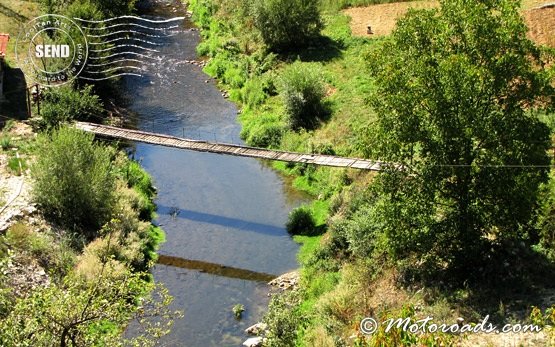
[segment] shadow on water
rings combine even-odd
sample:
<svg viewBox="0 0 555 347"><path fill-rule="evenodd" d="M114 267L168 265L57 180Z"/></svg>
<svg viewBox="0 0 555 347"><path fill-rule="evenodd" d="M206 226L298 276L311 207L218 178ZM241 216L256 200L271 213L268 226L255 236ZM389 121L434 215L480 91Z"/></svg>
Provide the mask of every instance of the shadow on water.
<svg viewBox="0 0 555 347"><path fill-rule="evenodd" d="M188 259L160 254L157 263L163 265L177 267L185 269L196 270L213 275L256 282L268 282L276 278L278 276L270 274L257 272L249 270L225 266L225 265L201 261Z"/></svg>
<svg viewBox="0 0 555 347"><path fill-rule="evenodd" d="M273 236L283 237L284 228L276 226L254 222L212 214L170 207L159 204L157 212L161 215L167 215L175 218L179 218L199 222L216 225L242 230L246 230Z"/></svg>
<svg viewBox="0 0 555 347"><path fill-rule="evenodd" d="M22 70L18 68L9 68L9 67L4 70L4 95L5 99L2 103L0 110L0 115L5 117L14 118L20 120L26 119L28 114L26 83L25 75Z"/></svg>

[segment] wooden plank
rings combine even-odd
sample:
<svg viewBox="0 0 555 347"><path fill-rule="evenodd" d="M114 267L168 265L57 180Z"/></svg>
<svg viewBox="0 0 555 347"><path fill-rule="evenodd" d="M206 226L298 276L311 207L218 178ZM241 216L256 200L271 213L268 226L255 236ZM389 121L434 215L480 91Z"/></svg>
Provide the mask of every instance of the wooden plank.
<svg viewBox="0 0 555 347"><path fill-rule="evenodd" d="M404 168L397 164L392 164L357 158L349 158L325 155L300 153L270 150L262 148L258 148L233 144L221 143L195 140L180 138L163 134L159 134L142 131L95 124L83 122L76 122L75 127L88 132L103 136L177 148L196 151L247 157L275 160L288 162L305 163L324 166L351 168L374 171L381 171L385 165L391 165L398 169Z"/></svg>

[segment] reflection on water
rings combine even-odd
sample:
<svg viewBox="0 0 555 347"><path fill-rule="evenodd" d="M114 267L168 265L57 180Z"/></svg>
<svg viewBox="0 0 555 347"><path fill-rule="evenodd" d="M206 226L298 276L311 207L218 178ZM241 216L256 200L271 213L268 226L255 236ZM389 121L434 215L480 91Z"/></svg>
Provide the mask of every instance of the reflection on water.
<svg viewBox="0 0 555 347"><path fill-rule="evenodd" d="M229 267L220 264L216 264L202 261L185 259L172 256L168 256L160 254L157 263L162 265L178 267L192 270L196 270L214 275L250 281L265 282L267 283L277 277L276 275L261 273L244 269Z"/></svg>
<svg viewBox="0 0 555 347"><path fill-rule="evenodd" d="M171 346L238 346L247 338L242 331L260 319L267 305L269 289L266 282L275 276L297 268L296 253L299 247L287 234L283 226L290 210L302 202L302 197L291 191L275 172L255 159L200 153L136 143L134 156L153 177L158 190L157 204L159 208L157 222L165 229L167 241L162 247L160 261L153 269L155 280L165 284L175 299L172 308L184 311L184 318L175 322L172 332L163 342ZM189 30L186 22L181 33L165 40L159 57L146 70L144 78L129 77L124 79L126 98L132 111L137 114L137 124L140 129L180 136L184 133L197 134L203 139L239 139L240 127L236 120L237 108L222 97L214 82L197 67L183 61L196 59L195 48L198 42L198 32ZM179 2L157 0L156 15L166 18L184 14L185 10ZM236 304L243 304L246 309L242 320L235 320L231 308Z"/></svg>

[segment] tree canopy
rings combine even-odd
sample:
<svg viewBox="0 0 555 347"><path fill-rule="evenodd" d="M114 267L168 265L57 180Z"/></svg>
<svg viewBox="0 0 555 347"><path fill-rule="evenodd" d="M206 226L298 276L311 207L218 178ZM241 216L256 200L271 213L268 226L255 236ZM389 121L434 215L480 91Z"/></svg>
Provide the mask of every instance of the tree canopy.
<svg viewBox="0 0 555 347"><path fill-rule="evenodd" d="M495 245L534 238L531 221L536 204L539 185L547 180L550 162L546 151L550 146L549 128L538 119L536 111L553 105L553 89L548 75L543 68L539 49L526 37L527 29L519 13L519 2L506 0L472 1L456 0L442 0L440 9L426 10L412 10L398 23L398 27L381 48L371 53L370 62L377 86L372 105L379 115L372 136L372 147L367 154L385 160L405 164L407 169L401 172L389 172L378 177L377 184L381 194L374 206L382 220L378 229L383 231L389 253L396 259L416 257L423 263L431 262L438 266L456 269L460 273L492 255L488 252Z"/></svg>

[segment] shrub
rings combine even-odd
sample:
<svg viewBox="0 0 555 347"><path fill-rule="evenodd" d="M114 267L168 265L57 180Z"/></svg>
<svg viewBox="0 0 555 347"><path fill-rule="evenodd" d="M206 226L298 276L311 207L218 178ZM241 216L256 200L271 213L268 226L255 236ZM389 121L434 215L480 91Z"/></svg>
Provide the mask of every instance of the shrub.
<svg viewBox="0 0 555 347"><path fill-rule="evenodd" d="M266 45L273 51L284 51L305 46L312 39L318 36L323 26L319 11L319 0L256 0L252 7L255 27L259 30Z"/></svg>
<svg viewBox="0 0 555 347"><path fill-rule="evenodd" d="M320 77L320 71L312 65L295 62L284 70L281 78L279 87L281 96L285 105L286 119L291 129L296 130L301 128L312 129L318 124L319 120L323 119L327 113L326 109L322 101L325 95L325 90L324 85Z"/></svg>
<svg viewBox="0 0 555 347"><path fill-rule="evenodd" d="M250 129L249 135L246 139L247 143L252 146L261 147L275 147L279 146L282 136L284 131L283 126L278 123L272 123L268 124L260 124Z"/></svg>
<svg viewBox="0 0 555 347"><path fill-rule="evenodd" d="M291 234L296 235L314 235L316 232L316 224L311 212L309 208L305 207L300 207L291 211L286 226L287 231Z"/></svg>
<svg viewBox="0 0 555 347"><path fill-rule="evenodd" d="M93 94L92 90L92 86L88 86L80 90L76 90L71 87L67 86L66 87L52 88L48 89L44 94L44 100L41 106L42 126L46 128L58 127L61 123L68 122L75 120L87 121L91 119L98 118L103 114L103 107L99 97Z"/></svg>
<svg viewBox="0 0 555 347"><path fill-rule="evenodd" d="M64 12L64 15L70 18L79 18L89 20L103 20L103 15L96 4L88 0L78 0L73 2L72 2Z"/></svg>
<svg viewBox="0 0 555 347"><path fill-rule="evenodd" d="M43 135L39 137L36 153L37 160L32 168L34 200L41 206L46 216L66 227L75 228L82 231L86 231L85 236L90 238L95 235L90 231L96 231L109 220L112 207L114 202L115 178L112 167L113 148L93 143L93 135L84 133L76 129L63 127L49 135Z"/></svg>
<svg viewBox="0 0 555 347"><path fill-rule="evenodd" d="M304 323L304 317L298 311L298 305L300 300L299 293L295 291L281 293L280 295L274 295L271 300L268 311L263 320L267 325L267 340L264 345L270 347L281 347L294 346L297 338L297 331L301 330Z"/></svg>

